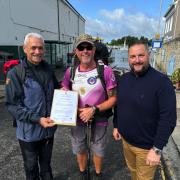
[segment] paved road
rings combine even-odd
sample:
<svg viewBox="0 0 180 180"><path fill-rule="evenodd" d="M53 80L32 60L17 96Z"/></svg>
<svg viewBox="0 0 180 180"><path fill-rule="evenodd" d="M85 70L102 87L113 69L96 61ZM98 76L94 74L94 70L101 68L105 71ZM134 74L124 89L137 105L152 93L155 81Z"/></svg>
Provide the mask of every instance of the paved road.
<svg viewBox="0 0 180 180"><path fill-rule="evenodd" d="M1 120L0 123L0 180L25 180L22 159L20 152L19 146L16 140L15 135L15 130L12 126L11 118L5 109L3 103L0 103ZM77 180L77 176L78 168L76 162L75 156L72 154L70 142L69 133L70 129L67 127L59 127L56 133L55 140L52 162L53 172L56 180ZM122 147L120 142L115 142L112 137L111 133L112 129L112 124L108 131L108 145L106 153L107 155L104 162L104 180L130 180L130 175L126 166L122 153ZM155 180L162 180L160 173L160 169L158 169Z"/></svg>

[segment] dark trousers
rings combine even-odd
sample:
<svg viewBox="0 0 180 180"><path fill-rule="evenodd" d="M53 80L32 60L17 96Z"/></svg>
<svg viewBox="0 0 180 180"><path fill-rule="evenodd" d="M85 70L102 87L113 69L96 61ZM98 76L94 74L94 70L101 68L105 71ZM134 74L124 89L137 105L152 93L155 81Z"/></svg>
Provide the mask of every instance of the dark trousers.
<svg viewBox="0 0 180 180"><path fill-rule="evenodd" d="M51 160L53 144L54 137L46 139L44 139L40 141L32 142L26 142L19 140L19 142L23 158L24 162L24 166L26 175L26 180L49 180L53 179L51 165Z"/></svg>

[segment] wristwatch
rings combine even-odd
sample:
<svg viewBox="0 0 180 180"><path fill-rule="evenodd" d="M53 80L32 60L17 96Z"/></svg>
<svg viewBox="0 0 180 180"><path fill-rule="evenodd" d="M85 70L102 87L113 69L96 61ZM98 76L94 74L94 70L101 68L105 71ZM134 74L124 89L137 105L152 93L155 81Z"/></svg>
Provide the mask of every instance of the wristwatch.
<svg viewBox="0 0 180 180"><path fill-rule="evenodd" d="M157 155L161 155L162 154L162 150L159 149L153 146L153 148L152 148Z"/></svg>
<svg viewBox="0 0 180 180"><path fill-rule="evenodd" d="M92 106L93 110L94 110L94 114L98 114L100 111L98 107L96 106Z"/></svg>

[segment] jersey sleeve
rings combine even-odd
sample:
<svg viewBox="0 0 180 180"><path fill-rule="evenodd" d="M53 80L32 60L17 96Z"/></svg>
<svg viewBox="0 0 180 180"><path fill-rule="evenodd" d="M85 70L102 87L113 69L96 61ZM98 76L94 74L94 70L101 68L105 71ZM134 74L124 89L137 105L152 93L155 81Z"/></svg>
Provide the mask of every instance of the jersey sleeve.
<svg viewBox="0 0 180 180"><path fill-rule="evenodd" d="M61 86L67 88L65 89L70 89L70 68L68 68L65 73L63 80L61 84Z"/></svg>
<svg viewBox="0 0 180 180"><path fill-rule="evenodd" d="M118 85L117 84L114 73L111 67L107 66L105 66L104 69L104 77L106 84L106 89L109 90L114 88Z"/></svg>

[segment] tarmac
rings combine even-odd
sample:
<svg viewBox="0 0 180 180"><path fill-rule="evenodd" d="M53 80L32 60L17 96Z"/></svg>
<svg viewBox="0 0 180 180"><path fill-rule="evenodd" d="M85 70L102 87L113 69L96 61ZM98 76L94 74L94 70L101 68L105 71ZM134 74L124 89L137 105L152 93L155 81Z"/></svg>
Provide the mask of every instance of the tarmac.
<svg viewBox="0 0 180 180"><path fill-rule="evenodd" d="M164 171L165 179L172 180L179 180L180 178L180 91L176 91L177 109L177 124L175 129L172 134L172 135L169 139L168 143L166 147L164 147L162 157L162 163ZM4 100L5 93L4 91L5 85L0 85L0 102L3 102ZM56 75L60 81L63 76L64 71L60 70L57 73L56 71ZM59 73L60 72L62 73Z"/></svg>
<svg viewBox="0 0 180 180"><path fill-rule="evenodd" d="M176 91L177 110L177 123L175 128L170 138L169 139L168 143L164 149L163 150L163 155L162 162L164 166L166 178L167 176L169 180L179 180L180 178L180 91Z"/></svg>

